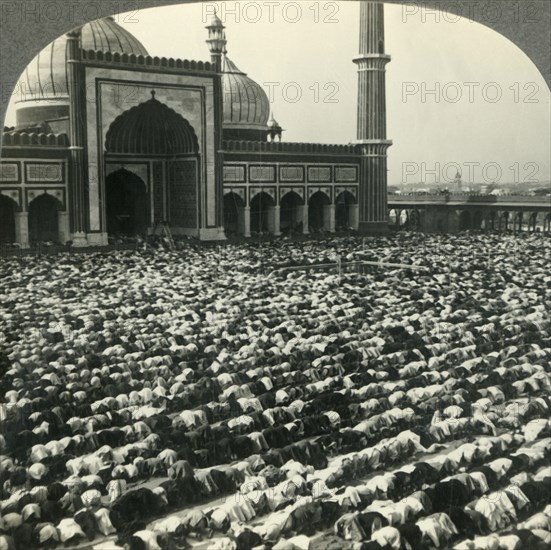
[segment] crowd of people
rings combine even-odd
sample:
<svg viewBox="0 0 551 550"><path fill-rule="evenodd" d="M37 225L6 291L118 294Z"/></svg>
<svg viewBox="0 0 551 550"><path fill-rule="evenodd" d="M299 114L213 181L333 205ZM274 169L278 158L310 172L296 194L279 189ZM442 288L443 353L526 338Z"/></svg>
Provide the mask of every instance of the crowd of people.
<svg viewBox="0 0 551 550"><path fill-rule="evenodd" d="M0 414L0 550L58 547L145 550L203 549L420 550L435 548L510 550L551 548L551 317L551 241L540 236L401 234L390 237L330 237L315 241L280 241L209 246L178 242L175 251L149 247L135 251L6 258L0 264L1 295ZM346 270L347 264L364 260L382 262L365 270ZM321 271L307 267L333 262L340 267Z"/></svg>

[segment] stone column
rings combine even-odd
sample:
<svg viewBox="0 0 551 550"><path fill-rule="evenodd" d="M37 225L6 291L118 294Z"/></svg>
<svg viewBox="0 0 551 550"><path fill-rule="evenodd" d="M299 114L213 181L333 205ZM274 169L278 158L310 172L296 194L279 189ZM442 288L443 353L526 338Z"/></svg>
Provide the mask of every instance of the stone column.
<svg viewBox="0 0 551 550"><path fill-rule="evenodd" d="M305 203L302 207L302 214L303 234L306 234L305 235L309 234L309 223L308 208L308 204L306 201Z"/></svg>
<svg viewBox="0 0 551 550"><path fill-rule="evenodd" d="M276 205L268 209L268 228L269 232L276 236L281 235L280 224L280 206Z"/></svg>
<svg viewBox="0 0 551 550"><path fill-rule="evenodd" d="M249 237L251 236L250 229L250 206L245 206L243 209L243 221L244 219L243 228L243 236L245 237Z"/></svg>
<svg viewBox="0 0 551 550"><path fill-rule="evenodd" d="M237 234L239 235L243 235L245 230L244 213L244 207L237 206Z"/></svg>
<svg viewBox="0 0 551 550"><path fill-rule="evenodd" d="M84 70L81 64L81 28L67 33L67 68L70 115L69 113L70 161L69 200L72 219L73 246L88 246L86 233L87 223L86 190L87 186L87 170L85 158L86 131L84 123L85 100L83 96L85 88Z"/></svg>
<svg viewBox="0 0 551 550"><path fill-rule="evenodd" d="M28 217L28 212L15 212L15 223L16 241L22 249L30 248L29 240Z"/></svg>
<svg viewBox="0 0 551 550"><path fill-rule="evenodd" d="M325 231L331 232L335 232L335 207L334 203L329 205L323 205L323 227Z"/></svg>
<svg viewBox="0 0 551 550"><path fill-rule="evenodd" d="M67 241L71 240L70 235L70 230L69 211L58 211L58 230L60 242L64 245Z"/></svg>
<svg viewBox="0 0 551 550"><path fill-rule="evenodd" d="M399 227L400 225L400 221L401 211L398 209L394 209L395 213L395 221L394 223L396 227Z"/></svg>
<svg viewBox="0 0 551 550"><path fill-rule="evenodd" d="M507 211L502 217L502 228L506 233L509 229L509 217Z"/></svg>
<svg viewBox="0 0 551 550"><path fill-rule="evenodd" d="M359 224L359 204L353 204L349 205L349 221L350 225L354 230L358 230ZM399 216L398 218L398 225L399 223Z"/></svg>

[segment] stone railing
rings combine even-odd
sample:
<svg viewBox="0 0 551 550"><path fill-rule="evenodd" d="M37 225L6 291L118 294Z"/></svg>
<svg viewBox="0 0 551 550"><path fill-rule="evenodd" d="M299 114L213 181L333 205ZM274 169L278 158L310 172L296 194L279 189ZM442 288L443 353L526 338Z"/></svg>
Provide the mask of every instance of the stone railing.
<svg viewBox="0 0 551 550"><path fill-rule="evenodd" d="M551 208L551 197L545 196L527 195L491 195L471 193L466 194L452 193L449 194L419 193L402 194L388 193L388 202L403 202L407 203L418 202L442 203L453 202L498 203L509 203L513 202L524 203L528 202L542 204L549 203Z"/></svg>
<svg viewBox="0 0 551 550"><path fill-rule="evenodd" d="M551 196L531 195L501 195L497 197L497 202L526 202L535 203L535 202L544 204L547 203L551 207Z"/></svg>
<svg viewBox="0 0 551 550"><path fill-rule="evenodd" d="M392 202L417 202L415 201L424 202L433 202L444 203L449 201L449 195L443 194L416 193L404 194L394 194L388 193L388 200Z"/></svg>

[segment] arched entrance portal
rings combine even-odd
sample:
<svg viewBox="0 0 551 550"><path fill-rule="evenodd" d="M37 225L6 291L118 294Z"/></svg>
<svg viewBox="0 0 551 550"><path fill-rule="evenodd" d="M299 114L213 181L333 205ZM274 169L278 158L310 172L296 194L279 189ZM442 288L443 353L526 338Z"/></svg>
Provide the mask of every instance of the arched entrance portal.
<svg viewBox="0 0 551 550"><path fill-rule="evenodd" d="M124 164L129 170L107 177L106 186L107 233L132 234L143 233L161 222L167 221L174 234L197 234L200 222L200 204L198 191L200 182L200 159L198 139L191 124L178 113L155 98L155 91L151 91L151 99L131 108L117 117L110 126L105 139L105 163ZM132 164L150 164L150 169L145 174L136 167L133 172Z"/></svg>
<svg viewBox="0 0 551 550"><path fill-rule="evenodd" d="M280 225L282 233L288 233L293 231L302 233L303 229L303 222L301 212L304 202L302 198L295 192L288 192L280 199Z"/></svg>
<svg viewBox="0 0 551 550"><path fill-rule="evenodd" d="M59 237L58 212L61 206L58 200L50 195L45 193L35 198L29 205L28 215L29 239L31 243L44 242L59 242Z"/></svg>
<svg viewBox="0 0 551 550"><path fill-rule="evenodd" d="M0 243L13 243L16 241L15 222L16 203L11 199L3 195L0 195Z"/></svg>
<svg viewBox="0 0 551 550"><path fill-rule="evenodd" d="M250 207L251 232L264 233L269 232L271 223L270 216L273 211L271 210L274 205L274 201L271 196L266 193L262 192L251 198Z"/></svg>
<svg viewBox="0 0 551 550"><path fill-rule="evenodd" d="M244 207L244 202L242 198L234 192L229 192L224 197L224 226L226 235L233 235L242 234L244 229L243 226L242 215Z"/></svg>
<svg viewBox="0 0 551 550"><path fill-rule="evenodd" d="M121 169L107 176L106 185L107 219L107 229L109 234L132 235L145 233L150 224L149 200L145 182L135 174L125 169Z"/></svg>
<svg viewBox="0 0 551 550"><path fill-rule="evenodd" d="M330 200L325 193L318 191L313 194L309 201L308 216L309 227L315 233L324 229L324 207L330 205Z"/></svg>

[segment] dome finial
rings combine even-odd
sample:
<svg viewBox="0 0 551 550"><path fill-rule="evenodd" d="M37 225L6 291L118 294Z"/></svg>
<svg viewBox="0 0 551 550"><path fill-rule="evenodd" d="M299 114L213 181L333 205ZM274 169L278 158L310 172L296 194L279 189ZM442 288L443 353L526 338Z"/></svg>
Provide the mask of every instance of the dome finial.
<svg viewBox="0 0 551 550"><path fill-rule="evenodd" d="M153 100L157 99L155 97L156 93L155 90L151 90L151 92L150 92L152 97L152 101Z"/></svg>
<svg viewBox="0 0 551 550"><path fill-rule="evenodd" d="M218 18L216 7L209 23L206 27L208 29L223 29L225 28L222 22L219 17Z"/></svg>

